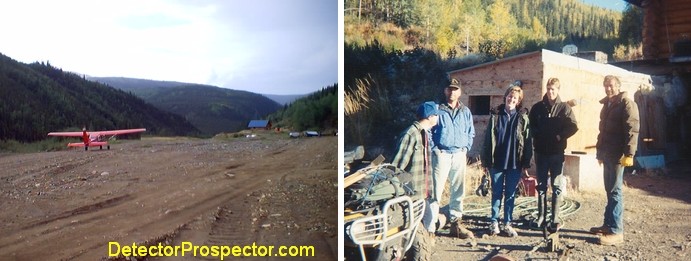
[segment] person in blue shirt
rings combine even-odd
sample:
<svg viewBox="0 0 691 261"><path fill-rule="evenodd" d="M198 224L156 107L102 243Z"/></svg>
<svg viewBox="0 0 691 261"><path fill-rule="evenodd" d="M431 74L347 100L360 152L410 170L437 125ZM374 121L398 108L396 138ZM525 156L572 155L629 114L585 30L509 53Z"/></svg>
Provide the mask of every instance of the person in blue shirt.
<svg viewBox="0 0 691 261"><path fill-rule="evenodd" d="M460 101L462 93L460 82L452 78L450 85L443 90L447 100L439 106L439 123L432 129L433 147L432 160L434 187L433 202L429 204L433 222L425 227L430 231L435 231L434 225L438 217L439 205L447 178L450 182L449 219L451 226L451 236L462 238L474 238L473 233L462 225L464 190L467 159L467 153L471 148L475 134L471 110Z"/></svg>

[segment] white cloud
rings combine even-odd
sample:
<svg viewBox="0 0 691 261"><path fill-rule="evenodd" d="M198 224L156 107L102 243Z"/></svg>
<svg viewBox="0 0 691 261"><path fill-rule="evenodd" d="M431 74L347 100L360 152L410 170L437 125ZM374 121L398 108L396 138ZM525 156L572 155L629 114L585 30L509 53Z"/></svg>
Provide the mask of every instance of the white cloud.
<svg viewBox="0 0 691 261"><path fill-rule="evenodd" d="M308 93L337 81L337 5L328 1L212 1L200 3L196 1L167 1L159 0L139 1L131 0L107 2L83 0L53 1L24 0L0 8L0 23L7 26L0 27L0 35L4 36L0 44L0 52L21 62L45 61L69 71L96 76L115 76L199 83L263 93L289 94L294 93ZM262 89L265 85L272 88Z"/></svg>

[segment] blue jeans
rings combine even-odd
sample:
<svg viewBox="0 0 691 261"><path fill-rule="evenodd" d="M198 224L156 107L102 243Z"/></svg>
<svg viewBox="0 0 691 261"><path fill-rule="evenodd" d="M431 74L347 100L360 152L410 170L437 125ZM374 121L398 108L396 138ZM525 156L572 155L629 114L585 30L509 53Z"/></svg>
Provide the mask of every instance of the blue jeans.
<svg viewBox="0 0 691 261"><path fill-rule="evenodd" d="M492 200L491 221L495 223L498 219L502 198L504 198L504 218L503 223L508 224L512 219L512 215L515 204L515 194L521 175L521 169L504 170L492 169L490 171L492 191Z"/></svg>
<svg viewBox="0 0 691 261"><path fill-rule="evenodd" d="M604 184L607 196L607 203L604 214L604 225L610 228L612 233L618 234L623 233L624 229L623 216L624 207L623 186L623 175L624 167L619 163L618 159L603 160L604 170Z"/></svg>
<svg viewBox="0 0 691 261"><path fill-rule="evenodd" d="M555 178L563 173L564 158L564 154L542 154L536 153L535 155L536 169L538 182L537 187L537 191L542 194L546 193L547 189L548 179L549 177L552 188L553 195L558 197L561 193L564 188L565 184L561 184L564 182L558 182L563 180L563 177L555 181Z"/></svg>

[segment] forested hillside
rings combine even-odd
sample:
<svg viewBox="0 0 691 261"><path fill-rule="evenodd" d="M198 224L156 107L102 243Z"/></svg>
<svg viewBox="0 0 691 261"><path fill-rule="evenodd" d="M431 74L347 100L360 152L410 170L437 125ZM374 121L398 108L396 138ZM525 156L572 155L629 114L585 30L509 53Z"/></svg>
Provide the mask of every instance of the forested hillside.
<svg viewBox="0 0 691 261"><path fill-rule="evenodd" d="M160 81L140 79L121 77L91 77L87 76L87 79L103 83L128 92L131 92L140 97L150 96L154 93L160 91L160 88L175 87L190 85L190 83L186 83L170 81ZM306 96L306 94L284 95L260 94L276 102L281 105L284 105L292 102L299 98Z"/></svg>
<svg viewBox="0 0 691 261"><path fill-rule="evenodd" d="M183 116L206 135L211 135L223 132L236 132L246 128L249 120L262 119L280 108L279 104L261 95L245 91L234 90L210 86L196 85L183 86L161 89L157 92L143 98L157 107Z"/></svg>
<svg viewBox="0 0 691 261"><path fill-rule="evenodd" d="M411 49L417 46L433 50L444 57L451 58L474 53L482 53L498 58L539 48L558 49L567 44L574 44L583 50L599 50L612 55L620 33L621 13L597 7L586 5L577 0L468 0L462 1L426 0L399 1L395 0L345 0L345 42L362 46L376 39L387 49L400 50Z"/></svg>
<svg viewBox="0 0 691 261"><path fill-rule="evenodd" d="M546 49L561 52L564 45L574 44L582 51L602 51L609 54L610 61L619 59L632 60L640 55L642 24L642 12L636 7L628 5L623 13L586 5L576 0L466 0L462 1L430 0L397 1L393 0L345 0L345 42L344 59L345 119L345 132L344 137L346 146L364 145L390 150L395 143L399 133L413 122L415 109L422 102L430 100L441 101L443 97L443 89L448 83L447 72L464 68L518 54Z"/></svg>
<svg viewBox="0 0 691 261"><path fill-rule="evenodd" d="M95 82L88 81L73 73L65 72L47 63L22 64L0 53L0 133L0 139L30 142L45 139L48 132L71 129L78 130L84 127L90 130L99 130L147 127L147 134L164 135L198 135L198 130L183 118L177 115L162 111L132 95Z"/></svg>
<svg viewBox="0 0 691 261"><path fill-rule="evenodd" d="M262 95L250 92L223 88L213 86L165 81L159 81L116 77L90 78L135 95L160 109L183 116L205 135L210 136L223 132L236 132L246 128L249 120L263 119L269 114L274 112L282 107L278 103Z"/></svg>
<svg viewBox="0 0 691 261"><path fill-rule="evenodd" d="M338 84L326 87L319 91L315 92L297 100L290 104L285 106L280 110L272 114L267 118L273 122L276 127L286 128L297 131L303 131L308 129L322 131L336 130L338 125L338 119L339 115L338 108Z"/></svg>

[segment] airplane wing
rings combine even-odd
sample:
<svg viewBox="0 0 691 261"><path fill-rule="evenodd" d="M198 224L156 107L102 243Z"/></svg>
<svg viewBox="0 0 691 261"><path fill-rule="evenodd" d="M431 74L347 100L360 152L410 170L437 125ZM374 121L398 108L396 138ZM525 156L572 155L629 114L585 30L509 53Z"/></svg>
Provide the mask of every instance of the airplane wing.
<svg viewBox="0 0 691 261"><path fill-rule="evenodd" d="M82 137L83 133L84 132L52 132L48 133L48 136L54 136L71 137ZM87 134L89 133L88 131Z"/></svg>
<svg viewBox="0 0 691 261"><path fill-rule="evenodd" d="M145 132L146 130L145 128L142 128L138 129L128 129L118 130L98 131L88 132L89 135L106 136L118 135L125 134L130 134L134 133ZM78 136L82 136L80 132Z"/></svg>
<svg viewBox="0 0 691 261"><path fill-rule="evenodd" d="M101 136L108 136L124 134L128 134L142 132L147 131L144 127L139 129L128 129L120 130L98 131L87 131L87 135L92 136L90 135ZM49 135L47 136L52 136L73 137L82 137L83 133L84 132L51 132L47 134Z"/></svg>
<svg viewBox="0 0 691 261"><path fill-rule="evenodd" d="M107 149L110 149L110 145L108 145L108 140L116 135L137 133L147 131L143 128L138 129L130 129L116 130L100 131L86 132L86 136L85 131L79 132L48 132L48 136L76 137L82 137L83 142L69 143L67 147L84 147L86 151L90 147L95 147L97 146L103 149L103 146L107 146Z"/></svg>

